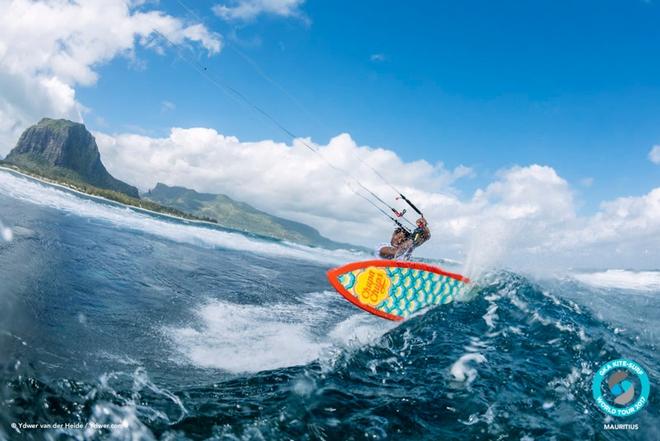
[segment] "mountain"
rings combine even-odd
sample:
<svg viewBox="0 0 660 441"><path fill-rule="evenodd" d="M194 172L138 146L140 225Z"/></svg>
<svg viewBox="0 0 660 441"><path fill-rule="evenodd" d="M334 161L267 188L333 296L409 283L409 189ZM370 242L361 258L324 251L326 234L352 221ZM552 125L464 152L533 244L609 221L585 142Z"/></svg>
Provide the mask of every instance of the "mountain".
<svg viewBox="0 0 660 441"><path fill-rule="evenodd" d="M62 119L55 120L44 117L41 121L25 130L14 148L5 159L6 162L19 166L45 177L89 184L96 187L122 193L135 198L139 198L138 189L119 180L110 175L101 161L99 151L93 135L82 124Z"/></svg>
<svg viewBox="0 0 660 441"><path fill-rule="evenodd" d="M111 176L102 163L97 145L93 136L82 124L62 119L43 119L23 132L14 148L2 162L28 173L50 179L78 190L133 206L184 218L214 222L225 227L264 236L296 243L333 249L356 249L353 245L333 241L322 236L316 229L304 224L270 215L245 203L234 200L224 195L207 194L181 187L170 187L160 183L140 200L138 189Z"/></svg>
<svg viewBox="0 0 660 441"><path fill-rule="evenodd" d="M251 232L260 235L307 245L318 246L334 249L340 248L349 249L357 248L352 245L333 241L322 236L316 229L304 224L270 215L253 207L248 204L234 200L225 195L219 194L198 193L194 190L181 187L171 187L159 182L155 187L143 196L145 199L202 217L214 219L221 225L233 229Z"/></svg>

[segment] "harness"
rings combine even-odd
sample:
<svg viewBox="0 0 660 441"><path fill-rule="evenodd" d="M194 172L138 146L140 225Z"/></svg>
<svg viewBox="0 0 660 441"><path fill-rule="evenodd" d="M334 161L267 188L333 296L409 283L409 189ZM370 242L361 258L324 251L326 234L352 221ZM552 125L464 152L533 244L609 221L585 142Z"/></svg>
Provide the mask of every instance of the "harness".
<svg viewBox="0 0 660 441"><path fill-rule="evenodd" d="M413 243L413 248L414 248L421 245L422 243L426 241L425 236L426 234L424 229L419 227L418 227L411 233L409 237L412 239Z"/></svg>

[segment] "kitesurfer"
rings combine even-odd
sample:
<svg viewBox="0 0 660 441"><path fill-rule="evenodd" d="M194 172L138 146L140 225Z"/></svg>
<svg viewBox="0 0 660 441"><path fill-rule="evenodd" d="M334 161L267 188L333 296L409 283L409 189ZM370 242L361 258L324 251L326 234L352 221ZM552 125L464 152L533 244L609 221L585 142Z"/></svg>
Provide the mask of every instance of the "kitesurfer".
<svg viewBox="0 0 660 441"><path fill-rule="evenodd" d="M384 259L395 259L404 256L404 258L409 257L413 250L425 242L429 240L431 236L427 221L424 217L420 217L416 222L417 228L411 232L401 227L395 229L391 238L390 244L380 248L379 252L379 256Z"/></svg>

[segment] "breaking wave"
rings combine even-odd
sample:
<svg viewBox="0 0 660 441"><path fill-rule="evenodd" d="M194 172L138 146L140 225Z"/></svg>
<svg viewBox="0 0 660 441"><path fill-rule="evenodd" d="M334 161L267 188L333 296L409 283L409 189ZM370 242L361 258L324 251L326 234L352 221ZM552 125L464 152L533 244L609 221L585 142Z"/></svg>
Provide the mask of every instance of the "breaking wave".
<svg viewBox="0 0 660 441"><path fill-rule="evenodd" d="M173 241L215 248L220 248L251 252L260 254L301 259L319 262L338 263L356 258L358 254L345 250L329 250L249 237L238 232L233 232L199 222L179 220L167 216L144 212L116 203L99 198L83 195L61 187L45 184L33 179L7 171L0 170L0 191L10 197L33 204L52 208L79 216L96 220L111 224L116 227L127 228L163 237ZM3 237L10 235L11 229L7 234L3 228Z"/></svg>

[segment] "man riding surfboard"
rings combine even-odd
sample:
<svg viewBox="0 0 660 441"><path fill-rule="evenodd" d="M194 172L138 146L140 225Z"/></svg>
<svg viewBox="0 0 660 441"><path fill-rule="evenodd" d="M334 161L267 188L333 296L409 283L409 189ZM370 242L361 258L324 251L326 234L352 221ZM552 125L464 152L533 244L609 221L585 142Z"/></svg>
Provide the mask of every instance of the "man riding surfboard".
<svg viewBox="0 0 660 441"><path fill-rule="evenodd" d="M413 250L425 242L429 240L431 236L426 219L422 215L416 222L417 227L412 233L401 227L396 228L393 233L391 238L390 245L383 246L379 250L379 256L384 259L397 259L402 257L407 260Z"/></svg>

